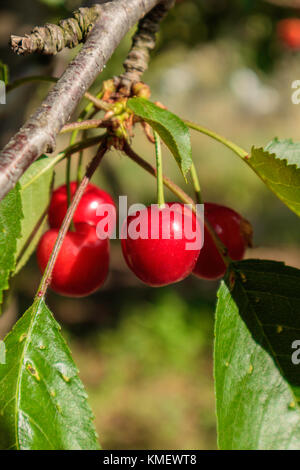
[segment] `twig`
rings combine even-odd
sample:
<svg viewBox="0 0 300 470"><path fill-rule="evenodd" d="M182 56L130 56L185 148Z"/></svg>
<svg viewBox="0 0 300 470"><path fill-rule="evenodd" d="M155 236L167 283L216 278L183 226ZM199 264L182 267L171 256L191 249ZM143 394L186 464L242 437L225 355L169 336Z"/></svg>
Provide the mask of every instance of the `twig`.
<svg viewBox="0 0 300 470"><path fill-rule="evenodd" d="M89 88L94 80L101 71L123 37L134 24L160 2L160 0L114 0L110 2L100 5L101 11L99 19L90 33L83 47L77 56L69 65L63 75L51 90L42 104L13 138L9 142L0 154L0 201L16 183L30 164L38 158L43 152L52 152L55 147L56 136L69 118L84 94Z"/></svg>
<svg viewBox="0 0 300 470"><path fill-rule="evenodd" d="M116 80L118 87L122 94L129 95L132 84L139 81L146 70L147 70L150 57L150 52L154 49L156 42L156 33L158 32L161 20L165 17L170 8L174 5L175 0L165 0L159 4L139 22L137 30L132 39L132 44L131 49L123 65L125 70L125 72Z"/></svg>
<svg viewBox="0 0 300 470"><path fill-rule="evenodd" d="M37 297L44 297L51 280L52 273L61 247L70 225L71 221L82 196L92 176L107 150L107 143L105 138L101 144L95 156L88 167L85 175L77 189L63 221L50 257L42 278L38 291Z"/></svg>
<svg viewBox="0 0 300 470"><path fill-rule="evenodd" d="M107 111L111 109L111 105L104 101L96 97L90 93L86 91L84 96L88 99L93 103L95 107L99 108L99 109Z"/></svg>
<svg viewBox="0 0 300 470"><path fill-rule="evenodd" d="M31 33L22 37L11 35L11 46L14 52L20 55L26 55L35 52L47 55L54 55L66 47L73 48L85 40L86 37L93 27L96 21L101 13L101 9L100 5L96 5L90 8L81 8L73 13L73 17L60 21L58 25L52 24L47 24L42 27L35 27Z"/></svg>
<svg viewBox="0 0 300 470"><path fill-rule="evenodd" d="M60 134L63 134L68 132L72 132L76 130L81 131L79 130L84 130L100 128L104 128L108 126L109 121L102 119L90 119L90 120L74 122L67 124L61 129Z"/></svg>

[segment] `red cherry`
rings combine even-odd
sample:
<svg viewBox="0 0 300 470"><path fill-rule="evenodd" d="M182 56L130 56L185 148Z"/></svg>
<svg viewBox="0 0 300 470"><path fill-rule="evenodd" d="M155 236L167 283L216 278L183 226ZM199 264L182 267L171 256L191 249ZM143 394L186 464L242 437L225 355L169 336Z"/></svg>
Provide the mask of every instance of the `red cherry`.
<svg viewBox="0 0 300 470"><path fill-rule="evenodd" d="M103 215L97 215L97 209L104 204L109 204L112 206L112 210L110 214L108 214L108 223L105 228L105 235L110 236L115 228L116 208L115 203L109 194L105 191L90 183L87 187L80 201L73 217L74 223L88 223L92 225L96 225L107 216L107 211ZM67 211L67 185L63 185L54 191L52 196L48 214L49 218L49 224L51 228L59 228L61 225ZM77 188L77 182L71 182L70 187L71 193L71 197L73 197Z"/></svg>
<svg viewBox="0 0 300 470"><path fill-rule="evenodd" d="M189 209L184 214L184 205L179 203L168 203L162 208L154 205L127 217L123 225L121 235L122 252L129 267L145 284L157 287L181 281L191 273L199 255L202 236L197 218ZM198 242L197 247L191 246L187 249L189 243L195 242L197 229ZM138 232L137 239L132 235L135 228Z"/></svg>
<svg viewBox="0 0 300 470"><path fill-rule="evenodd" d="M288 48L293 49L300 49L300 19L296 18L292 18L286 19L279 21L277 28L277 32L278 36L281 40Z"/></svg>
<svg viewBox="0 0 300 470"><path fill-rule="evenodd" d="M108 274L109 260L109 242L108 238L102 240L97 237L96 230L94 226L87 224L79 223L75 225L75 231L68 231L58 255L54 268L50 285L53 290L58 293L66 296L79 297L88 295L97 290L104 282ZM58 234L60 229L54 228L47 231L42 237L38 245L37 252L37 258L40 269L44 272Z"/></svg>
<svg viewBox="0 0 300 470"><path fill-rule="evenodd" d="M227 207L212 203L205 203L204 208L204 216L228 250L228 255L234 260L242 260L247 246L251 246L252 238L252 228L249 222L244 219L235 211ZM226 267L209 232L205 226L204 233L204 244L202 248L195 267L193 273L201 278L215 280L225 275Z"/></svg>

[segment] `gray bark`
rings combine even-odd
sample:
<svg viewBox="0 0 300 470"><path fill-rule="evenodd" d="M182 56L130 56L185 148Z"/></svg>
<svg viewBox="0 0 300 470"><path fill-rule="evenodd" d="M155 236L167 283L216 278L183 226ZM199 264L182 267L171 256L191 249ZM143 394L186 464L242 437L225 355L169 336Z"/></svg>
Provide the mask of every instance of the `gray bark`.
<svg viewBox="0 0 300 470"><path fill-rule="evenodd" d="M55 149L56 137L63 126L68 120L87 89L88 89L109 59L121 40L132 26L162 0L115 0L110 2L99 5L100 17L88 37L82 49L73 61L68 66L65 72L41 105L0 153L0 200L12 189L29 165L45 152L51 152Z"/></svg>

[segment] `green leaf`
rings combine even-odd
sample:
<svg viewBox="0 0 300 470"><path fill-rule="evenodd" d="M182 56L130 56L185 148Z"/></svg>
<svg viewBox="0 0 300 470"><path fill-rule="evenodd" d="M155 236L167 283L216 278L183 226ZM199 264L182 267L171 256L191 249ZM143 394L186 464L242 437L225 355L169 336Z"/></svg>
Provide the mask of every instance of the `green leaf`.
<svg viewBox="0 0 300 470"><path fill-rule="evenodd" d="M67 2L67 0L39 0L41 4L42 3L52 7L65 7Z"/></svg>
<svg viewBox="0 0 300 470"><path fill-rule="evenodd" d="M128 100L128 106L134 113L145 121L157 132L173 154L185 178L187 173L190 169L192 164L192 153L189 129L183 121L179 117L167 110L160 108L153 103L143 98L132 98Z"/></svg>
<svg viewBox="0 0 300 470"><path fill-rule="evenodd" d="M10 275L15 267L15 257L17 246L17 240L20 236L21 232L21 223L22 213L20 191L20 186L18 183L15 188L9 192L5 198L0 202L0 306L3 300L3 291L8 289Z"/></svg>
<svg viewBox="0 0 300 470"><path fill-rule="evenodd" d="M9 82L9 70L8 65L4 64L0 59L0 80L4 82L6 86Z"/></svg>
<svg viewBox="0 0 300 470"><path fill-rule="evenodd" d="M35 249L40 238L46 221L47 210L50 202L51 191L53 178L53 165L54 159L43 155L29 167L20 180L20 192L24 217L22 220L22 235L17 244L16 256L17 260L16 273L23 267Z"/></svg>
<svg viewBox="0 0 300 470"><path fill-rule="evenodd" d="M86 393L78 376L78 372L67 346L60 333L60 328L42 299L37 299L16 324L5 340L6 350L6 365L0 365L0 449L41 450L50 450L99 449L92 420L92 414L86 400Z"/></svg>
<svg viewBox="0 0 300 470"><path fill-rule="evenodd" d="M282 160L286 160L289 165L295 165L299 170L300 166L300 143L298 142L294 143L292 139L284 139L280 140L277 137L266 145L265 150L266 151L277 156L276 157Z"/></svg>
<svg viewBox="0 0 300 470"><path fill-rule="evenodd" d="M275 195L295 213L300 217L300 161L299 144L294 144L290 141L278 141L276 140L267 145L266 149L252 147L251 156L246 161Z"/></svg>
<svg viewBox="0 0 300 470"><path fill-rule="evenodd" d="M234 263L219 288L215 332L215 378L217 409L219 448L224 449L300 449L300 366L292 363L292 356L295 351L293 342L300 339L300 270L272 261L248 260Z"/></svg>

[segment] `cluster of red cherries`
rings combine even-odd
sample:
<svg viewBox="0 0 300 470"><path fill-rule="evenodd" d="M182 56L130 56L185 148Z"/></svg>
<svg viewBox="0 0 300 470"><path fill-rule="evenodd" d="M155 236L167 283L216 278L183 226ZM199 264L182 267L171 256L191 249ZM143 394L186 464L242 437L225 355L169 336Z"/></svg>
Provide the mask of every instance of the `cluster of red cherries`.
<svg viewBox="0 0 300 470"><path fill-rule="evenodd" d="M184 210L183 204L172 202L161 207L155 206L159 216L155 218L157 227L150 227L154 220L151 216L152 206L127 217L121 231L121 242L123 254L128 266L139 279L150 286L158 287L181 281L192 273L201 278L213 280L222 277L226 271L226 266L207 227L204 228L204 243L202 248L186 249L191 240L186 237L183 224L188 222L200 232L200 224L192 211L187 215L193 220L187 220ZM74 214L73 221L74 228L68 231L58 255L51 278L51 288L58 293L66 296L79 297L88 295L100 288L106 280L109 269L110 247L109 237L114 228L110 222L105 227L106 233L100 234L96 229L102 217L97 215L102 204L111 204L116 214L116 204L107 192L90 183L86 189ZM235 210L213 203L204 203L204 216L228 251L228 256L233 260L239 260L243 258L249 239L244 227L246 222ZM44 272L53 248L68 207L67 186L63 185L53 192L48 214L50 229L43 234L37 249L37 257L40 270ZM128 227L138 219L139 224L146 220L150 237L131 237ZM77 182L72 182L70 186L71 197L73 197L77 188ZM169 217L164 217L164 212L169 210L174 204L176 208ZM155 238L151 237L154 228L157 234ZM162 236L167 230L168 238Z"/></svg>

